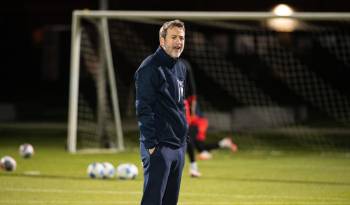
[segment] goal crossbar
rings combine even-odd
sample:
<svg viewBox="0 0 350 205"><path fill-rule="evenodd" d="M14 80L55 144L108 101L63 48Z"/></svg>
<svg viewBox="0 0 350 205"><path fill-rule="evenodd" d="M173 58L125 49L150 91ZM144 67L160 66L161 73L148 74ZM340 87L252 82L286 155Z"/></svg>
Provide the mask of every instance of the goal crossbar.
<svg viewBox="0 0 350 205"><path fill-rule="evenodd" d="M294 18L302 20L329 20L350 19L350 12L296 12L288 16L278 16L271 12L205 12L200 12L178 11L107 11L85 10L77 10L72 14L79 18L79 17L100 18L105 17L109 19L139 19L143 17L146 18L159 19L180 18L183 20L247 20L266 19L279 17L288 18Z"/></svg>

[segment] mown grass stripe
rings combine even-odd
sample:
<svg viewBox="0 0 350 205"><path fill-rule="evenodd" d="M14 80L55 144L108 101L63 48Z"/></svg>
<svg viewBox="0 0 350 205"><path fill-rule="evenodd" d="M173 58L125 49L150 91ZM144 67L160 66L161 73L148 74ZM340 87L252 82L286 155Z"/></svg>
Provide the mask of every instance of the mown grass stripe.
<svg viewBox="0 0 350 205"><path fill-rule="evenodd" d="M329 202L333 201L342 202L340 201L348 202L348 198L332 197L324 197L320 196L314 197L302 197L294 196L272 195L252 195L230 194L224 194L202 193L187 193L181 193L181 195L185 197L191 196L196 197L203 197L220 198L229 199L227 198L235 199L233 198L242 199L265 199L276 200L280 199L289 200L301 200L311 202L309 201L320 202L325 202L325 201ZM133 191L121 191L115 190L111 191L107 190L78 190L56 189L46 189L24 188L1 188L0 192L19 192L42 193L68 193L91 194L108 194L117 195L115 194L122 195L141 195L141 192Z"/></svg>

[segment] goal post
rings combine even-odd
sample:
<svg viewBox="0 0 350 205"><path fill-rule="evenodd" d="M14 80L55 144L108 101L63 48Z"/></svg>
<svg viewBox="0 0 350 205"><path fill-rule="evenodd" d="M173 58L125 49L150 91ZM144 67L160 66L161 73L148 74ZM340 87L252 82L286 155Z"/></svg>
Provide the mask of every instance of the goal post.
<svg viewBox="0 0 350 205"><path fill-rule="evenodd" d="M73 14L72 35L71 58L71 69L70 92L69 110L68 129L68 134L67 143L69 152L74 153L77 151L77 124L78 114L79 70L81 33L80 22L78 15ZM114 119L114 130L117 138L115 144L118 146L104 147L97 146L97 149L109 148L112 150L116 149L119 150L124 150L124 144L118 100L117 89L115 78L114 68L112 54L109 39L109 34L107 22L107 18L103 17L97 22L99 31L101 36L100 41L101 45L100 52L101 61L105 61L101 64L106 64L112 102L112 111ZM104 110L106 102L102 101L107 98L104 96L106 88L105 87L106 82L105 77L105 66L102 65L98 73L99 89L98 93L99 104L101 105L98 110L98 123L97 134L99 139L103 135L105 124L105 115L106 110Z"/></svg>
<svg viewBox="0 0 350 205"><path fill-rule="evenodd" d="M69 152L74 153L76 152L76 148L77 144L76 145L77 133L77 121L78 107L79 71L80 59L79 57L80 51L81 33L80 22L79 18L75 15L73 15L72 24L71 47L71 51L70 74L70 87L68 119L68 127L67 148Z"/></svg>
<svg viewBox="0 0 350 205"><path fill-rule="evenodd" d="M74 153L81 149L95 149L124 150L123 130L129 126L124 119L135 119L133 88L133 74L143 59L154 51L158 43L157 31L165 20L179 19L185 21L187 27L186 34L186 45L183 55L193 68L198 91L198 99L201 110L208 119L210 132L224 132L236 136L243 132L247 136L269 132L298 139L295 145L300 144L304 146L321 142L330 147L334 146L332 135L347 137L350 133L350 94L345 76L350 73L350 13L324 12L296 12L287 17L277 16L271 12L217 12L153 11L100 11L78 10L73 12L71 48L70 85L67 146L69 152ZM247 142L245 137L242 142Z"/></svg>

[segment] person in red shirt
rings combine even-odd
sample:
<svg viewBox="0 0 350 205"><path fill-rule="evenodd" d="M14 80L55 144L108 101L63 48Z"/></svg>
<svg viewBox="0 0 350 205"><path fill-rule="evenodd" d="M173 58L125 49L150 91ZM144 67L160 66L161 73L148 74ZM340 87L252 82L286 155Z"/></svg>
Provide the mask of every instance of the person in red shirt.
<svg viewBox="0 0 350 205"><path fill-rule="evenodd" d="M223 148L229 149L233 152L237 152L237 145L232 141L231 137L227 137L222 139L216 143L205 143L209 122L207 118L201 114L197 101L196 89L193 75L190 64L186 61L183 62L186 64L187 72L186 100L184 101L186 114L186 118L189 128L189 141L187 147L187 151L190 161L190 168L189 172L191 177L201 177L198 166L196 162L195 154L196 150L198 152L197 159L202 160L207 160L212 158L210 151L214 149L218 149Z"/></svg>

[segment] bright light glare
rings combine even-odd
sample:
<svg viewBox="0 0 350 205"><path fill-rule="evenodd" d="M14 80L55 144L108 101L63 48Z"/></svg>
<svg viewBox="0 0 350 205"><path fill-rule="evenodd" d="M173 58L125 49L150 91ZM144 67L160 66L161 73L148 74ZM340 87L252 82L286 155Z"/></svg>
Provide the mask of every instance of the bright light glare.
<svg viewBox="0 0 350 205"><path fill-rule="evenodd" d="M269 19L267 22L268 26L273 29L280 32L291 32L295 30L298 25L298 21L294 19L284 18L272 18L274 19Z"/></svg>
<svg viewBox="0 0 350 205"><path fill-rule="evenodd" d="M294 11L293 10L291 7L285 4L280 4L278 5L272 10L275 15L280 16L288 16L292 15Z"/></svg>

